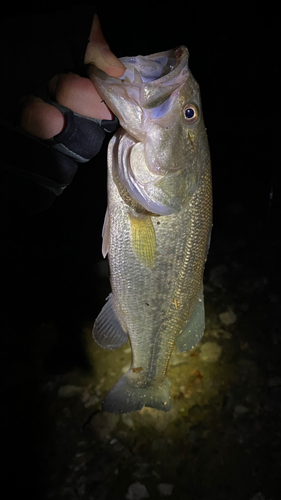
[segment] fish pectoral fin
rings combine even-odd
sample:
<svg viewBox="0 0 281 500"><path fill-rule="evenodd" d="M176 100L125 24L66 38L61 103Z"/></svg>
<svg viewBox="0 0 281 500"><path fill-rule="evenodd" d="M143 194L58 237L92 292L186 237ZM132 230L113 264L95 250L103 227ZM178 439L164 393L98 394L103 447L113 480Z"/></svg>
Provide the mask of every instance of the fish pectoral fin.
<svg viewBox="0 0 281 500"><path fill-rule="evenodd" d="M199 342L203 336L205 327L205 313L204 306L203 289L203 285L202 285L197 304L195 306L192 315L184 327L181 333L177 339L175 344L180 353L191 349L195 347Z"/></svg>
<svg viewBox="0 0 281 500"><path fill-rule="evenodd" d="M108 252L109 247L110 227L109 211L107 207L102 232L102 239L103 237L102 246L102 254L104 258L105 258Z"/></svg>
<svg viewBox="0 0 281 500"><path fill-rule="evenodd" d="M171 407L168 378L166 378L160 384L155 381L145 387L141 387L138 383L138 374L133 374L131 368L126 374L122 376L113 388L108 393L102 404L102 410L113 413L130 413L141 409L145 406L164 411L169 411Z"/></svg>
<svg viewBox="0 0 281 500"><path fill-rule="evenodd" d="M136 216L129 214L131 226L131 239L133 250L139 261L147 267L150 268L153 266L155 260L156 250L156 239L153 224L149 215L140 215L140 214Z"/></svg>
<svg viewBox="0 0 281 500"><path fill-rule="evenodd" d="M102 348L112 350L121 347L128 339L127 335L122 328L117 318L113 308L113 298L112 294L110 294L106 303L102 309L96 320L94 324L93 331L93 337L96 343Z"/></svg>

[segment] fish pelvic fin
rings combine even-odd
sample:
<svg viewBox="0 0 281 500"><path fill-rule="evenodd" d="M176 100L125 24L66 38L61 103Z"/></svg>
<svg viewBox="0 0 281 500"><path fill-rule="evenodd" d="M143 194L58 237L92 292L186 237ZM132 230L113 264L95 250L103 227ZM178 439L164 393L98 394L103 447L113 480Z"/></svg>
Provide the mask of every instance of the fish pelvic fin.
<svg viewBox="0 0 281 500"><path fill-rule="evenodd" d="M97 318L94 324L93 331L93 337L96 343L102 348L112 350L121 347L128 339L127 335L122 328L118 320L114 311L113 304L113 297L111 293L107 299L107 301Z"/></svg>
<svg viewBox="0 0 281 500"><path fill-rule="evenodd" d="M131 239L134 252L140 262L147 267L150 268L153 266L155 260L156 252L156 239L153 224L149 215L138 214L138 216L134 216L129 214L131 226Z"/></svg>
<svg viewBox="0 0 281 500"><path fill-rule="evenodd" d="M170 410L171 406L169 390L169 383L167 377L161 382L153 381L153 383L144 387L139 385L138 382L140 379L139 374L130 369L126 374L122 376L114 387L108 393L102 404L102 410L113 413L130 413L141 409L145 406L161 410L166 412Z"/></svg>

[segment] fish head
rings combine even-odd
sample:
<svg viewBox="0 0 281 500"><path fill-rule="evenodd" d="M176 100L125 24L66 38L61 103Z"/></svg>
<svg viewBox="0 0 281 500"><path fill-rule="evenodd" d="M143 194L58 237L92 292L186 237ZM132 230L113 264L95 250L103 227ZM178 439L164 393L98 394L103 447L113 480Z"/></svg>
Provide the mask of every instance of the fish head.
<svg viewBox="0 0 281 500"><path fill-rule="evenodd" d="M130 165L126 165L121 176L131 195L146 209L157 214L164 215L179 212L195 191L204 167L200 161L203 152L208 150L208 146L202 113L199 87L188 66L188 50L184 45L175 49L147 56L125 57L120 59L126 68L125 73L118 79L109 76L92 66L89 75L101 96L112 111L118 118L121 125L133 141L131 144Z"/></svg>

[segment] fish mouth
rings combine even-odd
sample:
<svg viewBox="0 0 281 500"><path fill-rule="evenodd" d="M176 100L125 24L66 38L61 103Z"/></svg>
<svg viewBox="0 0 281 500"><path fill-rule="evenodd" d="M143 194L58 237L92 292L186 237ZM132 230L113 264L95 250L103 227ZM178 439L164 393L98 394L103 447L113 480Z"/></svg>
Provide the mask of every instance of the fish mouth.
<svg viewBox="0 0 281 500"><path fill-rule="evenodd" d="M139 106L146 109L150 109L158 106L170 97L172 93L186 81L188 74L188 58L189 54L188 49L184 46L180 46L171 50L157 53L147 56L124 57L119 59L126 68L125 73L118 79L107 75L96 67L92 67L90 72L97 87L100 91L100 85L105 86L114 94L124 95L125 93L130 98L135 100Z"/></svg>
<svg viewBox="0 0 281 500"><path fill-rule="evenodd" d="M132 71L132 63L128 63L124 57L122 61L127 68L122 78L124 83L131 85L138 85L141 87L140 98L140 105L146 109L157 107L167 100L171 95L186 79L188 71L187 62L188 64L188 48L181 46L172 50L144 57L140 56L136 57Z"/></svg>
<svg viewBox="0 0 281 500"><path fill-rule="evenodd" d="M173 72L178 66L180 62L183 58L187 50L186 47L180 46L180 47L164 52L154 54L147 56L125 57L119 60L125 65L126 69L125 73L118 79L125 82L132 84L142 85L143 83L154 82Z"/></svg>

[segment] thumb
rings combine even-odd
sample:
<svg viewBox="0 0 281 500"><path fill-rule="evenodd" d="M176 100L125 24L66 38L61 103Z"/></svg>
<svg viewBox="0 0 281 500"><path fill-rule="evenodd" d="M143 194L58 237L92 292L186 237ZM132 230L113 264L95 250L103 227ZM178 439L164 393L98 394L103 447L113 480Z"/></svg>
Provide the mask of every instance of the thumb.
<svg viewBox="0 0 281 500"><path fill-rule="evenodd" d="M99 19L97 15L95 14L86 51L84 61L85 64L95 65L110 76L118 78L123 74L126 68L119 60L111 51L103 35Z"/></svg>

